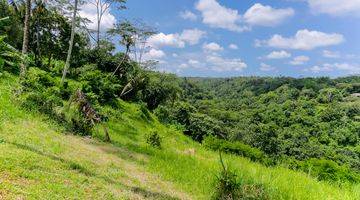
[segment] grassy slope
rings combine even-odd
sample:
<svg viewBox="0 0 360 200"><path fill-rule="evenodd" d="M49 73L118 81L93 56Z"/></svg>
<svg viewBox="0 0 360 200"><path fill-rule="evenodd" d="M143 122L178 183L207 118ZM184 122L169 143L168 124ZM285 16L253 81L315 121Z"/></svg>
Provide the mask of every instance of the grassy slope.
<svg viewBox="0 0 360 200"><path fill-rule="evenodd" d="M209 199L213 189L212 183L219 169L218 157L217 153L208 151L173 129L164 127L154 119L146 119L137 105L123 102L123 114L112 117L108 123L113 144L106 144L96 139L83 138L66 134L63 129L35 112L27 112L21 109L11 97L10 87L17 82L14 78L0 78L0 199L11 199L24 197L28 199ZM249 184L261 184L272 199L360 199L360 186L345 186L341 188L317 181L304 174L281 168L268 168L236 156L225 156L225 161L237 171L241 180ZM149 148L144 141L144 135L152 129L156 130L163 136L163 150ZM98 127L94 132L95 138L102 138L102 128ZM188 153L190 149L194 149L195 153Z"/></svg>

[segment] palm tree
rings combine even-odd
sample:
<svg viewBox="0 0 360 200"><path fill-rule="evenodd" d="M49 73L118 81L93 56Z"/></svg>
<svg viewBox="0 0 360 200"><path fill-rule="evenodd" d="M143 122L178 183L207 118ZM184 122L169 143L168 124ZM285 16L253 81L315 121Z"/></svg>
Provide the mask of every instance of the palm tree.
<svg viewBox="0 0 360 200"><path fill-rule="evenodd" d="M108 31L109 34L114 35L119 35L121 38L122 39L118 42L125 47L125 53L121 61L113 73L114 76L118 70L121 66L122 64L128 56L129 52L130 54L131 48L135 45L135 41L134 38L138 32L136 28L130 22L126 21L115 25L115 28L112 29Z"/></svg>

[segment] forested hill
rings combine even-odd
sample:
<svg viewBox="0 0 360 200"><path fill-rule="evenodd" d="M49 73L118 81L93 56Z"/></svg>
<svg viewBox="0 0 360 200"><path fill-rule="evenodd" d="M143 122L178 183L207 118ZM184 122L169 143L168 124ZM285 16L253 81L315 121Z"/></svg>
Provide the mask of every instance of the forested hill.
<svg viewBox="0 0 360 200"><path fill-rule="evenodd" d="M224 78L184 78L185 81L188 80L196 84L207 92L212 92L213 98L241 98L242 91L250 91L257 95L273 91L282 86L287 85L291 88L295 88L298 90L306 89L311 90L314 92L318 92L322 89L329 88L346 89L346 93L354 93L359 92L360 76L349 76L347 77L331 78L327 77L311 78L272 77L246 77Z"/></svg>
<svg viewBox="0 0 360 200"><path fill-rule="evenodd" d="M322 179L337 181L342 180L358 181L358 175L360 168L359 156L360 116L360 99L357 95L360 91L360 77L353 76L333 79L325 77L317 78L303 78L299 79L283 77L273 78L268 77L210 78L184 78L180 84L184 91L182 100L173 106L162 106L156 111L159 117L165 122L171 123L175 122L184 125L186 133L194 139L203 143L209 143L210 148L215 149L223 148L223 150L240 155L247 155L251 158L267 165L282 165L294 169L306 171ZM265 159L261 156L257 156L259 150L265 155ZM241 150L241 145L249 145L249 148ZM329 173L330 168L333 172Z"/></svg>

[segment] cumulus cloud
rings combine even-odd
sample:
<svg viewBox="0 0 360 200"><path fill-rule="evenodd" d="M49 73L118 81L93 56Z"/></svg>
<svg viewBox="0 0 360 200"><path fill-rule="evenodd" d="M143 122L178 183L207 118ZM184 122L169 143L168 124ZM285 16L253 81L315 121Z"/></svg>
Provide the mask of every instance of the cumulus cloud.
<svg viewBox="0 0 360 200"><path fill-rule="evenodd" d="M222 48L219 44L213 42L211 43L204 43L203 46L203 50L206 51L210 51L214 52L217 51L221 51L223 50L223 46Z"/></svg>
<svg viewBox="0 0 360 200"><path fill-rule="evenodd" d="M241 32L249 29L248 27L242 26L240 25L241 17L237 10L231 9L221 5L215 0L200 0L196 3L195 7L197 10L201 12L202 18L202 22L214 28L219 28L226 29L232 31Z"/></svg>
<svg viewBox="0 0 360 200"><path fill-rule="evenodd" d="M291 54L286 51L282 50L283 51L274 51L270 53L266 56L266 58L271 59L280 59L287 58L291 57Z"/></svg>
<svg viewBox="0 0 360 200"><path fill-rule="evenodd" d="M180 17L186 20L196 21L197 19L197 15L196 15L192 12L187 10L185 11L180 12Z"/></svg>
<svg viewBox="0 0 360 200"><path fill-rule="evenodd" d="M185 29L180 36L180 39L185 42L191 44L189 45L194 45L199 43L199 42L206 34L206 32L198 29Z"/></svg>
<svg viewBox="0 0 360 200"><path fill-rule="evenodd" d="M309 70L315 73L324 72L334 71L337 70L346 72L348 74L360 74L360 65L358 64L340 63L326 63L319 66L320 65L318 65L311 67Z"/></svg>
<svg viewBox="0 0 360 200"><path fill-rule="evenodd" d="M287 19L295 14L295 12L292 8L278 9L273 8L270 6L265 6L259 3L256 3L244 13L244 21L251 25L263 26L267 26L271 27L279 25Z"/></svg>
<svg viewBox="0 0 360 200"><path fill-rule="evenodd" d="M169 34L159 33L152 36L148 39L148 44L150 47L157 48L168 46L178 48L184 48L186 44L194 45L198 43L206 34L206 32L196 29L186 29L180 34L176 33L172 34Z"/></svg>
<svg viewBox="0 0 360 200"><path fill-rule="evenodd" d="M97 28L97 21L96 8L93 4L89 3L86 3L80 7L79 14L82 18L85 18L91 21L87 24L87 28L91 29L92 30L96 30ZM116 22L116 20L115 16L110 13L110 9L108 9L104 14L102 17L102 22L100 28L101 32L104 32L113 27Z"/></svg>
<svg viewBox="0 0 360 200"><path fill-rule="evenodd" d="M325 33L317 31L311 31L304 29L297 32L295 36L287 38L277 34L272 36L269 40L256 40L255 43L256 46L267 46L277 48L289 49L306 50L311 50L320 47L324 47L333 45L337 45L345 41L344 36L340 34L334 33Z"/></svg>
<svg viewBox="0 0 360 200"><path fill-rule="evenodd" d="M206 58L207 65L208 65L211 70L219 72L240 71L241 71L247 67L247 64L240 59L230 59L221 57L218 55L208 55Z"/></svg>
<svg viewBox="0 0 360 200"><path fill-rule="evenodd" d="M162 47L164 46L168 46L180 48L184 48L185 46L185 42L180 39L179 34L169 34L159 33L152 36L148 39L148 42L149 46L156 48Z"/></svg>
<svg viewBox="0 0 360 200"><path fill-rule="evenodd" d="M191 59L187 62L191 65L196 65L200 63L198 60L195 60Z"/></svg>
<svg viewBox="0 0 360 200"><path fill-rule="evenodd" d="M327 50L324 50L323 53L323 57L330 58L339 58L340 57L340 53L339 52L335 52Z"/></svg>
<svg viewBox="0 0 360 200"><path fill-rule="evenodd" d="M311 67L309 70L315 73L323 72L327 72L332 71L332 70L333 69L328 66L325 65L321 66L318 65Z"/></svg>
<svg viewBox="0 0 360 200"><path fill-rule="evenodd" d="M269 65L265 63L261 63L260 66L260 70L263 71L272 71L276 69L276 68Z"/></svg>
<svg viewBox="0 0 360 200"><path fill-rule="evenodd" d="M229 49L236 50L238 49L238 46L235 44L230 44L229 47Z"/></svg>
<svg viewBox="0 0 360 200"><path fill-rule="evenodd" d="M161 50L153 49L151 49L143 55L143 59L146 60L157 60L166 56L166 54Z"/></svg>
<svg viewBox="0 0 360 200"><path fill-rule="evenodd" d="M311 8L312 12L316 14L320 13L327 14L334 16L346 16L344 15L351 16L360 16L360 0L307 0L310 8Z"/></svg>
<svg viewBox="0 0 360 200"><path fill-rule="evenodd" d="M309 57L305 56L298 56L296 57L291 61L290 62L291 65L302 65L309 61L310 59Z"/></svg>

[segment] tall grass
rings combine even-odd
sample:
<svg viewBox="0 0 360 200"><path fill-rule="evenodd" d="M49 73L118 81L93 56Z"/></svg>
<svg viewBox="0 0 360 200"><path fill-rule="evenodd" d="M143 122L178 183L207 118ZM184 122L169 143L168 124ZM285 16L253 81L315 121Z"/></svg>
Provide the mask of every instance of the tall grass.
<svg viewBox="0 0 360 200"><path fill-rule="evenodd" d="M174 128L162 126L151 114L151 120L144 119L141 106L121 101L122 110L112 111L112 115L107 123L112 143L108 145L93 139L85 139L65 134L63 129L38 113L31 111L25 111L18 106L12 94L12 89L17 80L8 75L0 79L0 194L9 199L23 198L30 199L120 199L127 198L131 199L140 196L155 199L171 199L174 195L181 199L210 199L214 192L216 176L221 170L217 153L208 150L185 136ZM232 168L241 182L253 186L261 186L261 190L270 199L337 199L341 200L360 199L360 185L345 184L340 186L318 181L304 173L292 171L281 167L274 167L270 168L235 155L224 155L224 162ZM161 149L151 147L146 142L146 136L155 129L162 139ZM100 139L104 138L102 127L98 126L93 132L93 137Z"/></svg>

